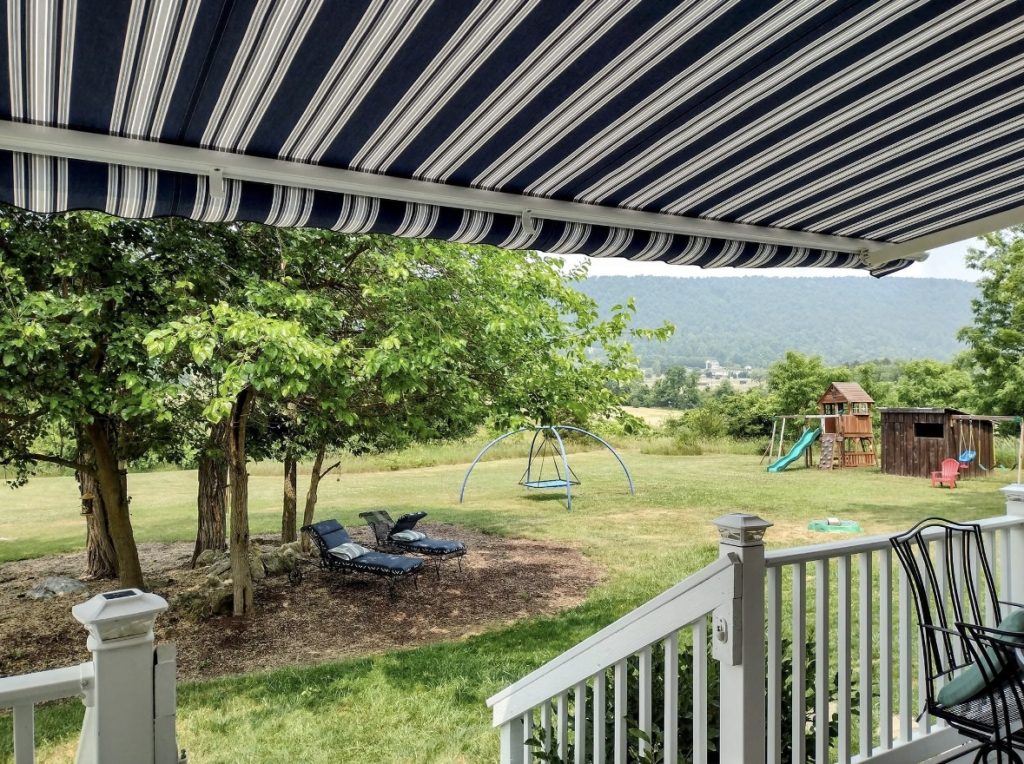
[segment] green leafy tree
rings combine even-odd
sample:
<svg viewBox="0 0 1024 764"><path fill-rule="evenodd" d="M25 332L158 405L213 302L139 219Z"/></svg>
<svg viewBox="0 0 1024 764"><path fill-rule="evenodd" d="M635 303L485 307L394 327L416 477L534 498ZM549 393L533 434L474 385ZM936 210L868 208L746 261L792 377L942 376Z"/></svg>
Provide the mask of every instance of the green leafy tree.
<svg viewBox="0 0 1024 764"><path fill-rule="evenodd" d="M788 414L812 413L817 410L816 402L824 392L830 382L848 380L851 376L850 370L845 368L831 368L826 366L821 356L809 356L793 351L787 351L783 359L772 364L768 369L767 380L768 389L776 400L777 413Z"/></svg>
<svg viewBox="0 0 1024 764"><path fill-rule="evenodd" d="M900 375L892 387L892 401L894 405L913 407L941 407L967 408L971 405L974 393L971 376L968 370L952 364L926 360L904 362L900 368Z"/></svg>
<svg viewBox="0 0 1024 764"><path fill-rule="evenodd" d="M120 220L94 212L46 216L3 207L0 211L0 376L0 463L14 467L19 484L28 479L39 463L50 462L76 470L84 487L95 486L96 494L88 520L89 559L102 546L116 570L94 572L117 573L123 586L141 586L143 582L129 513L126 469L131 462L142 460L174 439L167 375L151 363L142 340L151 329L177 314L183 282L193 281L199 290L215 289L219 275L207 256L220 245L215 229L180 220L142 221ZM79 446L71 457L51 448L45 433L66 429Z"/></svg>
<svg viewBox="0 0 1024 764"><path fill-rule="evenodd" d="M983 237L984 247L969 249L967 265L983 274L978 282L979 296L972 301L973 323L961 330L959 337L967 344L980 406L989 413L1010 415L1024 412L1024 226L1017 226Z"/></svg>
<svg viewBox="0 0 1024 764"><path fill-rule="evenodd" d="M540 421L582 422L616 412L618 399L610 383L627 382L637 373L628 339L633 305L623 305L602 321L592 300L572 290L557 264L534 254L383 237L352 238L321 231L275 231L258 226L240 227L247 250L260 252L259 261L279 264L274 272L256 269L245 284L212 306L197 301L193 310L150 333L147 342L152 356L194 378L211 380L213 394L203 410L210 423L227 423L227 448L231 486L231 550L235 613L240 616L252 611L253 595L248 569L247 461L253 422L265 418L263 451L277 447L292 455L315 454L313 477L302 521L311 522L327 449L361 450L394 447L411 441L464 435L486 420L501 426ZM665 330L631 333L655 336Z"/></svg>

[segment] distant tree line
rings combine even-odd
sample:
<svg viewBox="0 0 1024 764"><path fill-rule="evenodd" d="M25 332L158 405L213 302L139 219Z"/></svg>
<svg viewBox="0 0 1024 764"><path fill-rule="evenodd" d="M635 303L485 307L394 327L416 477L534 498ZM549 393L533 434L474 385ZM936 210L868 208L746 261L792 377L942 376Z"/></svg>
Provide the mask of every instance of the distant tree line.
<svg viewBox="0 0 1024 764"><path fill-rule="evenodd" d="M889 359L846 365L829 365L821 355L809 355L791 350L769 365L764 387L738 391L728 380L712 390L699 389L700 371L679 366L668 367L650 387L639 380L629 383L622 391L629 405L674 408L684 410L674 427L694 436L752 438L770 434L773 415L816 413L817 401L831 381L853 381L859 383L880 407L951 407L982 414L1024 415L1024 227L1015 227L984 237L983 246L969 251L968 266L980 272L976 297L971 302L971 322L957 333L967 349L948 362L933 360L894 361Z"/></svg>

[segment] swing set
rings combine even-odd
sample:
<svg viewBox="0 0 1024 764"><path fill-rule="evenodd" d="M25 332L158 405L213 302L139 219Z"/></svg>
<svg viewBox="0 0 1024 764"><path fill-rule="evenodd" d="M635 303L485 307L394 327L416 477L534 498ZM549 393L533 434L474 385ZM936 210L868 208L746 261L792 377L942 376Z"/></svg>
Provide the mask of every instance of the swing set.
<svg viewBox="0 0 1024 764"><path fill-rule="evenodd" d="M983 422L994 424L1002 422L1010 422L1020 425L1023 417L1017 416L998 416L959 414L951 417L957 424L959 454L956 458L961 472L969 470L973 462L984 472L988 472L990 468L980 461L978 452L982 435L981 428ZM1016 469L1017 473L1017 483L1021 483L1022 463L1022 456L1024 456L1024 426L1021 426L1018 438L1018 448ZM975 437L976 429L978 430L978 443ZM963 429L966 423L966 435Z"/></svg>
<svg viewBox="0 0 1024 764"><path fill-rule="evenodd" d="M533 432L526 468L517 483L524 488L534 490L565 490L567 511L572 509L572 486L580 485L581 481L570 465L561 432L566 431L575 432L593 439L603 446L614 456L624 473L628 483L630 495L635 495L634 486L630 472L621 458L610 444L595 434L581 428L565 425L540 425L533 427L523 427L504 434L489 442L478 454L466 472L460 491L459 502L463 502L467 484L472 471L490 449L505 439L523 432ZM545 466L549 464L548 471L545 478Z"/></svg>

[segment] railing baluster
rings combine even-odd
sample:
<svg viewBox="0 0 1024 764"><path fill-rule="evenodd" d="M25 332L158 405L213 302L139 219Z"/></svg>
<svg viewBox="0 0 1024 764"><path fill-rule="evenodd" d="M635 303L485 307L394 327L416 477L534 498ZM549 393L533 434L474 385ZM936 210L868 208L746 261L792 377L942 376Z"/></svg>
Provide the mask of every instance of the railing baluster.
<svg viewBox="0 0 1024 764"><path fill-rule="evenodd" d="M586 700L587 687L585 682L580 682L576 687L575 692L574 725L574 759L576 764L585 764L587 747Z"/></svg>
<svg viewBox="0 0 1024 764"><path fill-rule="evenodd" d="M13 734L14 760L15 764L35 764L34 717L34 706L30 703L15 705L13 709Z"/></svg>
<svg viewBox="0 0 1024 764"><path fill-rule="evenodd" d="M1009 529L1004 529L1000 531L1000 542L999 552L1001 573L998 590L1000 599L1013 601L1010 583L1011 581L1011 533Z"/></svg>
<svg viewBox="0 0 1024 764"><path fill-rule="evenodd" d="M522 716L524 741L528 741L533 737L534 719L534 710L531 709ZM533 760L533 750L532 746L524 745L524 749L523 760L524 764L532 764Z"/></svg>
<svg viewBox="0 0 1024 764"><path fill-rule="evenodd" d="M874 638L872 596L874 585L872 567L872 552L866 552L859 555L859 675L858 683L859 697L859 727L860 735L859 752L862 757L867 758L873 752L874 728L872 715L873 707L873 642Z"/></svg>
<svg viewBox="0 0 1024 764"><path fill-rule="evenodd" d="M639 689L638 712L638 728L649 737L652 733L652 649L649 645L638 653L639 663ZM639 752L643 755L650 746L641 738L638 745Z"/></svg>
<svg viewBox="0 0 1024 764"><path fill-rule="evenodd" d="M893 740L893 727L892 680L893 672L892 609L893 605L892 584L891 549L883 548L879 555L879 584L877 590L879 594L879 727L880 746L884 750L892 749Z"/></svg>
<svg viewBox="0 0 1024 764"><path fill-rule="evenodd" d="M913 679L911 675L912 655L911 610L909 580L904 569L900 565L899 576L899 610L898 633L899 669L899 716L900 722L899 739L903 742L908 742L912 739L913 701Z"/></svg>
<svg viewBox="0 0 1024 764"><path fill-rule="evenodd" d="M541 725L543 730L544 750L547 753L555 753L552 749L553 738L552 734L551 711L551 700L549 699L542 704L541 709Z"/></svg>
<svg viewBox="0 0 1024 764"><path fill-rule="evenodd" d="M627 693L628 687L628 668L626 660L620 660L615 664L614 677L614 707L615 711L613 744L614 748L614 764L627 764L627 739L628 721L627 717L628 709Z"/></svg>
<svg viewBox="0 0 1024 764"><path fill-rule="evenodd" d="M678 676L679 664L678 641L678 632L673 632L663 641L664 657L664 701L662 730L663 734L663 757L666 762L678 762ZM697 724L696 714L694 714L694 724Z"/></svg>
<svg viewBox="0 0 1024 764"><path fill-rule="evenodd" d="M838 713L838 761L842 764L849 764L851 753L851 711L850 707L851 689L851 662L852 646L851 607L851 561L849 556L843 555L837 560L838 590L837 614L838 650L838 695L837 699Z"/></svg>
<svg viewBox="0 0 1024 764"><path fill-rule="evenodd" d="M782 718L781 652L782 644L781 622L782 616L782 570L780 566L767 569L767 595L766 608L767 630L767 701L766 748L768 764L781 764L782 736L781 722Z"/></svg>
<svg viewBox="0 0 1024 764"><path fill-rule="evenodd" d="M606 724L605 714L606 704L606 671L600 671L593 678L593 723L594 727L593 736L593 764L605 764L605 746Z"/></svg>
<svg viewBox="0 0 1024 764"><path fill-rule="evenodd" d="M815 585L815 655L816 665L815 678L816 698L815 721L815 762L829 762L829 689L830 681L829 660L830 624L829 559L815 561L816 580Z"/></svg>
<svg viewBox="0 0 1024 764"><path fill-rule="evenodd" d="M803 764L806 759L806 735L805 722L807 710L806 703L806 568L803 562L793 565L792 642L792 650L791 741L793 764Z"/></svg>
<svg viewBox="0 0 1024 764"><path fill-rule="evenodd" d="M559 757L564 761L567 755L568 741L568 691L563 691L557 695L557 748Z"/></svg>
<svg viewBox="0 0 1024 764"><path fill-rule="evenodd" d="M707 764L708 734L708 705L707 686L708 682L707 663L707 618L703 617L692 625L693 697L693 764Z"/></svg>

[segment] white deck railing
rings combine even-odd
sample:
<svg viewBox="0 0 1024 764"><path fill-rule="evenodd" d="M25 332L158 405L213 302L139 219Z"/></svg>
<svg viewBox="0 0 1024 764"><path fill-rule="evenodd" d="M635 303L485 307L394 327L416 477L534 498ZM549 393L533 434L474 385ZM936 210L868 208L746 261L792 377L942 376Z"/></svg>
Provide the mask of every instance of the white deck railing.
<svg viewBox="0 0 1024 764"><path fill-rule="evenodd" d="M35 704L78 696L86 706L75 764L187 764L187 756L176 748L176 653L173 645L154 646L153 623L156 615L168 606L162 598L133 589L100 594L72 608L72 614L89 630L88 645L94 660L70 667L0 678L0 710L12 709L14 764L35 763Z"/></svg>
<svg viewBox="0 0 1024 764"><path fill-rule="evenodd" d="M615 762L625 760L628 728L639 728L649 735L653 734L653 651L663 651L664 679L664 732L671 761L676 761L679 654L679 640L692 644L692 671L695 681L692 702L695 713L706 717L707 616L733 596L739 562L736 556L722 558L667 591L488 700L493 710L495 725L503 727L502 742L509 761L530 761L533 753L523 745L539 726L545 744L565 759L571 743L575 761L591 760L599 764L605 760L606 743L610 742ZM636 671L639 700L635 709L627 707L631 662ZM694 725L692 744L696 750L706 749L706 727ZM607 697L614 698L615 713L612 719L606 718ZM570 720L570 693L573 707Z"/></svg>
<svg viewBox="0 0 1024 764"><path fill-rule="evenodd" d="M817 762L908 764L922 762L963 742L954 731L919 713L923 706L923 657L907 578L893 558L888 535L766 552L760 539L765 523L752 516L735 515L716 520L722 535L721 558L489 699L495 726L500 728L502 764L532 762L531 736L562 761L625 763L631 746L643 752L646 742L626 739L633 727L660 740L665 761L675 761L691 747L694 763L707 760L709 677L712 671L707 654L709 628L720 675L717 690L725 724L719 742L719 761L803 764L810 753ZM1007 487L1007 515L979 521L1001 600L1024 600L1024 485ZM693 698L678 698L680 656L691 662ZM681 740L678 718L692 719L692 731ZM929 542L941 560L943 540L937 532ZM838 735L829 734L831 717L838 718ZM652 707L658 690L663 698L663 708ZM814 688L813 708L807 703L807 687ZM986 613L994 621L995 605L988 601ZM679 714L680 703L689 704L689 713ZM652 668L657 655L661 675Z"/></svg>
<svg viewBox="0 0 1024 764"><path fill-rule="evenodd" d="M92 661L80 665L22 675L0 678L0 710L11 709L13 713L13 748L15 764L32 764L35 759L34 732L34 706L43 702L75 697L85 698L90 689L94 674Z"/></svg>

